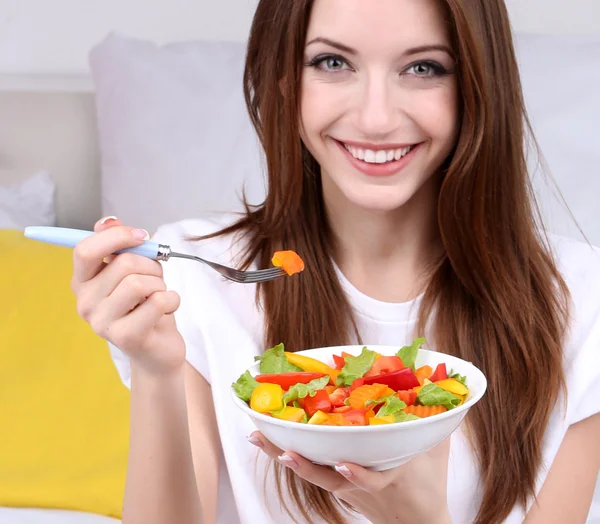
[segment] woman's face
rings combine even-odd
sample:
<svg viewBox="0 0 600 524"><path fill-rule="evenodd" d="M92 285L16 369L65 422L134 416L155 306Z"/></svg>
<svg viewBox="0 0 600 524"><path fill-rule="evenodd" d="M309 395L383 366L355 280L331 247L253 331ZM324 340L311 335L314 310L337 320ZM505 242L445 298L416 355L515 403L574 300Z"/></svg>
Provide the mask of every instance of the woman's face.
<svg viewBox="0 0 600 524"><path fill-rule="evenodd" d="M400 208L414 196L439 169L456 144L458 121L458 93L454 62L443 11L435 0L315 0L307 35L301 97L302 140L321 166L325 197L344 199L355 206L374 211L390 211Z"/></svg>

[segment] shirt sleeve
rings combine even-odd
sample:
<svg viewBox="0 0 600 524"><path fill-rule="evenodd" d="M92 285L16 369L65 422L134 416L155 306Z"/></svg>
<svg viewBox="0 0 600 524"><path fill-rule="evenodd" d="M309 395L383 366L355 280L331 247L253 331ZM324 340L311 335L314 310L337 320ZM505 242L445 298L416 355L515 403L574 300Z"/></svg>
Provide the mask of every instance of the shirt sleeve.
<svg viewBox="0 0 600 524"><path fill-rule="evenodd" d="M180 307L174 314L177 327L185 342L186 348L186 359L210 384L210 373L201 329L195 321L194 310L195 298L189 286L186 286L186 271L191 265L186 266L168 261L162 262L164 279L168 289L177 292L181 298ZM186 251L182 246L184 232L175 225L160 226L152 239L155 243L168 245L175 251ZM111 357L124 384L129 388L131 387L131 370L130 361L127 355L113 344L108 343Z"/></svg>
<svg viewBox="0 0 600 524"><path fill-rule="evenodd" d="M569 425L579 422L600 412L600 318L598 318L584 343L579 349L567 373L568 392L567 405L567 417Z"/></svg>

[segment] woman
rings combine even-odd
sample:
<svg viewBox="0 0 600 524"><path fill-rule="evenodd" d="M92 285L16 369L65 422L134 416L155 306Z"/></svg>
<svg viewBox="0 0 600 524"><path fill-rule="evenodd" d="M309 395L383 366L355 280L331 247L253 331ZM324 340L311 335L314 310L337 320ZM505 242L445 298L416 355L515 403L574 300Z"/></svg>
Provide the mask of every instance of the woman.
<svg viewBox="0 0 600 524"><path fill-rule="evenodd" d="M268 267L271 254L282 247L296 250L307 263L303 275L255 287L224 283L211 271L175 261L162 265L136 256L121 255L102 262L111 252L141 243L146 234L114 219L100 221L96 234L76 247L73 283L81 315L108 341L124 381L131 385L131 445L124 511L124 524L216 522L280 523L307 520L315 522L530 523L585 522L600 464L600 256L589 246L539 235L524 161L525 113L506 9L502 0L378 0L260 0L251 32L245 79L248 107L266 153L270 189L265 202L236 221L189 220L160 228L154 240L185 251L245 267ZM230 402L229 386L263 349L284 341L288 351L355 342L398 345L424 333L432 347L474 362L489 377L488 393L448 442L390 472L376 473L345 463L333 470L320 467L270 444L253 429ZM267 457L275 459L276 483L267 473Z"/></svg>

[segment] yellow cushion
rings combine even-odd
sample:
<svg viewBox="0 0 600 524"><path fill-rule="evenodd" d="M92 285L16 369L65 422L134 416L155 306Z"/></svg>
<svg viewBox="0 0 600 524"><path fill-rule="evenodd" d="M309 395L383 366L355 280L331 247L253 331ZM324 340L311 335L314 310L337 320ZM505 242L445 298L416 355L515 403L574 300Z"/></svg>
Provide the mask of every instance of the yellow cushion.
<svg viewBox="0 0 600 524"><path fill-rule="evenodd" d="M25 239L20 231L0 230L0 506L60 508L84 511L120 518L125 480L128 445L129 392L121 382L110 358L106 342L92 332L88 325L77 316L75 298L71 291L72 250Z"/></svg>

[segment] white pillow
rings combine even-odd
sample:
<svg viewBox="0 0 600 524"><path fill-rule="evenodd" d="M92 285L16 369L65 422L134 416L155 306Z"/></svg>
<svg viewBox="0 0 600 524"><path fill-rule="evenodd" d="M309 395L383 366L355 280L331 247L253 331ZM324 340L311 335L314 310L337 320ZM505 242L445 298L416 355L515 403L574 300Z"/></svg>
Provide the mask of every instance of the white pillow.
<svg viewBox="0 0 600 524"><path fill-rule="evenodd" d="M265 192L260 166L259 145L244 104L242 79L245 50L244 44L209 42L189 42L160 47L150 43L112 34L91 52L90 62L97 93L97 107L102 168L102 215L116 215L127 223L153 231L161 224L206 213L242 209L240 197L243 184L247 182L247 194L251 203L261 203Z"/></svg>
<svg viewBox="0 0 600 524"><path fill-rule="evenodd" d="M192 42L159 47L151 43L112 34L94 49L91 56L91 67L97 88L97 103L103 174L103 214L120 216L126 222L153 230L158 224L200 215L207 211L228 211L240 208L238 196L245 181L252 203L259 203L264 194L259 148L243 102L242 77L245 46L241 43ZM597 95L600 82L600 37L543 36L517 35L516 40L528 108L541 145L553 175L579 223L592 242L600 246L600 221L595 200L600 193L599 150L600 99ZM539 175L534 178L549 230L576 237L578 233L568 214Z"/></svg>
<svg viewBox="0 0 600 524"><path fill-rule="evenodd" d="M45 226L54 226L56 222L54 199L56 187L50 176L47 172L40 172L31 176L19 184L7 187L0 186L0 228L7 229L17 229L21 230L28 226L34 225Z"/></svg>

